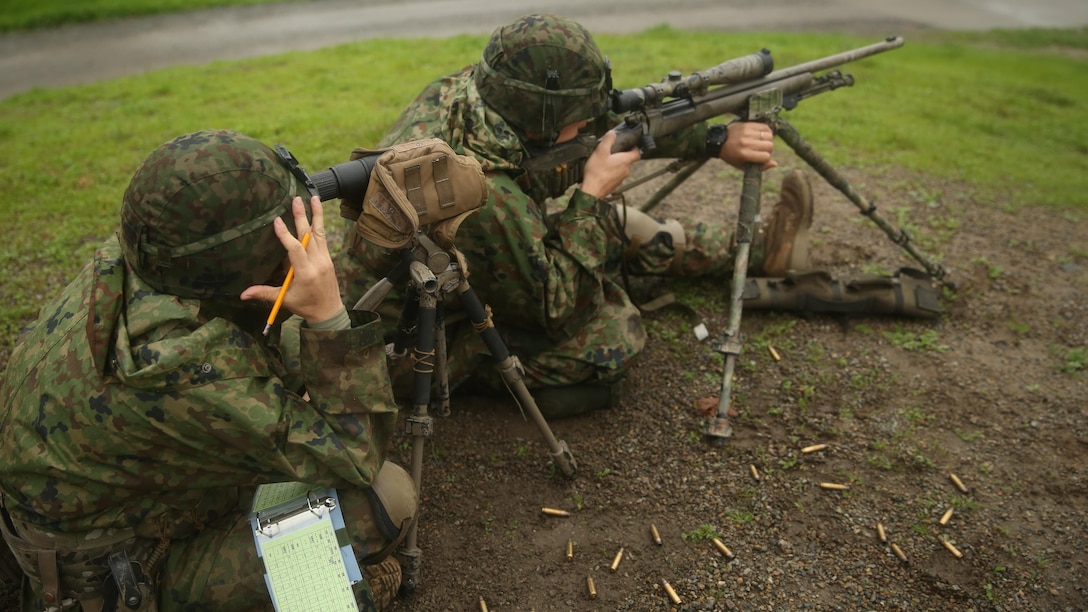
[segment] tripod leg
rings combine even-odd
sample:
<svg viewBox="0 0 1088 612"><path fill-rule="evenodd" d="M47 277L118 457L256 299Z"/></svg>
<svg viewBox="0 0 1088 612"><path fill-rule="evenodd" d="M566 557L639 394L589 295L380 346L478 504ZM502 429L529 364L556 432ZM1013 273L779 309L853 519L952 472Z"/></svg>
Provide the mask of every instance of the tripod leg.
<svg viewBox="0 0 1088 612"><path fill-rule="evenodd" d="M438 304L438 313L435 327L436 357L435 373L436 383L436 396L435 400L437 413L441 417L448 417L451 413L451 396L449 382L449 374L447 356L447 341L444 316L443 301Z"/></svg>
<svg viewBox="0 0 1088 612"><path fill-rule="evenodd" d="M419 334L413 357L415 364L412 401L413 413L406 420L406 433L412 436L411 473L418 497L422 499L421 487L425 440L433 433L433 418L428 413L431 381L434 370L434 352L436 308L436 299L433 293L427 292L420 295L418 316L419 320ZM418 546L418 520L411 525L404 541L397 554L402 567L402 593L410 594L418 587L421 551Z"/></svg>
<svg viewBox="0 0 1088 612"><path fill-rule="evenodd" d="M465 280L458 288L463 305L476 330L481 336L497 363L497 367L505 383L518 402L529 414L541 432L550 448L552 460L567 477L573 477L578 467L566 442L557 440L524 383L516 361L510 354L478 297Z"/></svg>

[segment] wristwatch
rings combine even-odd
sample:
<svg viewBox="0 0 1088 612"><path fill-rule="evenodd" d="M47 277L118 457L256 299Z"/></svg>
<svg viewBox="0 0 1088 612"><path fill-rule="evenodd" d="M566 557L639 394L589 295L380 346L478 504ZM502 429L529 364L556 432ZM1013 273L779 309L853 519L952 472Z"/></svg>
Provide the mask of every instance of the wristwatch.
<svg viewBox="0 0 1088 612"><path fill-rule="evenodd" d="M721 154L721 149L727 139L727 126L722 124L716 124L708 127L705 145L705 149L706 153L709 158L719 158Z"/></svg>

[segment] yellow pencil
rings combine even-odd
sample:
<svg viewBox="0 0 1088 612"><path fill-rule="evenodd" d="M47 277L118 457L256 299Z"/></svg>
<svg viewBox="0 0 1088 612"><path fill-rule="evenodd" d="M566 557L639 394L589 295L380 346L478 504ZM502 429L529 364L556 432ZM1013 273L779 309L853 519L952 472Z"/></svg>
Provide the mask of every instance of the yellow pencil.
<svg viewBox="0 0 1088 612"><path fill-rule="evenodd" d="M293 265L288 271L285 278L267 321L263 331L263 335L268 335L282 305L286 293L294 277ZM304 250L308 245L311 234L308 232L301 238L301 244Z"/></svg>

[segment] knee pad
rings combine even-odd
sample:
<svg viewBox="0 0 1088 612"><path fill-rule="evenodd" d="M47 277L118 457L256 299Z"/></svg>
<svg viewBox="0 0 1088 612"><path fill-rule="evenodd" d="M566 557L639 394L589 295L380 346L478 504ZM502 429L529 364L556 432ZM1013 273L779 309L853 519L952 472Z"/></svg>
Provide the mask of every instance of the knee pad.
<svg viewBox="0 0 1088 612"><path fill-rule="evenodd" d="M683 226L679 221L672 219L661 222L636 208L623 205L616 205L616 215L628 241L628 245L625 255L627 259L634 257L639 248L654 241L660 233L667 235L671 241L674 251L671 268L676 269L682 259L686 243L686 238Z"/></svg>
<svg viewBox="0 0 1088 612"><path fill-rule="evenodd" d="M377 563L390 554L403 539L416 518L419 504L418 493L411 475L402 467L389 461L386 461L366 492L374 512L375 523L388 543L383 549L359 561L365 565Z"/></svg>

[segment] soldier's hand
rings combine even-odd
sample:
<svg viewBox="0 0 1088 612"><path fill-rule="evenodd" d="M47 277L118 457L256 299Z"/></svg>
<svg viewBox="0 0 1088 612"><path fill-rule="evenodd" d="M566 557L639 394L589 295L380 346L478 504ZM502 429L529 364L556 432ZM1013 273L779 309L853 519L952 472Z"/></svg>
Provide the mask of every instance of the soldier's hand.
<svg viewBox="0 0 1088 612"><path fill-rule="evenodd" d="M629 176L631 164L640 159L641 154L638 148L627 151L611 154L611 150L616 138L615 131L609 131L603 136L586 162L584 169L584 177L580 187L582 191L601 199L605 198Z"/></svg>
<svg viewBox="0 0 1088 612"><path fill-rule="evenodd" d="M774 135L770 127L764 123L737 121L728 125L727 137L721 151L720 158L727 163L739 169L743 169L747 164L752 163L761 164L763 171L779 165L772 158L774 146Z"/></svg>
<svg viewBox="0 0 1088 612"><path fill-rule="evenodd" d="M301 198L297 196L292 203L295 227L301 237L308 232L312 235L305 249L299 239L292 235L281 218L275 218L274 225L275 233L287 251L293 271L293 279L284 297L283 307L311 323L324 321L339 313L343 306L334 267L328 248L321 201L318 197L311 198L312 222L307 221L305 207ZM243 300L260 300L272 303L276 300L280 287L257 285L248 288L240 295Z"/></svg>

